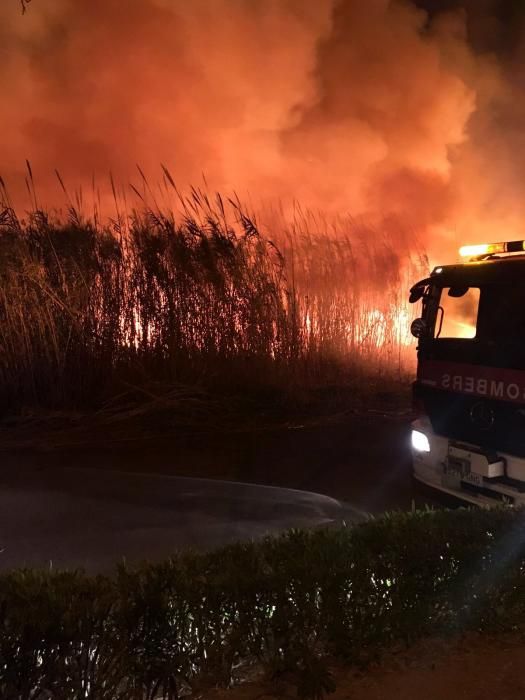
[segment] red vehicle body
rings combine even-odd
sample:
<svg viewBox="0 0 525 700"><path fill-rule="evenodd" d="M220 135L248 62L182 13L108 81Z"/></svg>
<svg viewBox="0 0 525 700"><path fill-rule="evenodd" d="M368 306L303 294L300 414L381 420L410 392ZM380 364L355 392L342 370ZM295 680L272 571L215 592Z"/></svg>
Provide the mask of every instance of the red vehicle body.
<svg viewBox="0 0 525 700"><path fill-rule="evenodd" d="M418 361L417 378L413 387L414 405L417 413L412 426L413 473L416 480L437 492L452 496L464 502L489 505L500 502L525 503L525 268L524 241L486 246L487 251L464 263L435 268L429 277L417 283L411 290L411 302L422 302L422 315L411 326L418 340Z"/></svg>

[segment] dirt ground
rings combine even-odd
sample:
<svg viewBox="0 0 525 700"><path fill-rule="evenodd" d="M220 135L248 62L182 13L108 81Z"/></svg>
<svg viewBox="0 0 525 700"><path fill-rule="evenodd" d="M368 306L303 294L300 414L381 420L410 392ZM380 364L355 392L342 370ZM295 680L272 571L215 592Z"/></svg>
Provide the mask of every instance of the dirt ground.
<svg viewBox="0 0 525 700"><path fill-rule="evenodd" d="M337 684L336 692L326 697L336 700L461 700L507 700L525 697L525 640L521 634L488 637L475 635L452 640L429 640L422 642L412 649L389 654L381 664L364 672L348 669L334 669L333 674ZM295 688L262 683L249 683L227 690L212 690L202 696L203 700L263 700L276 697L285 698L297 697Z"/></svg>

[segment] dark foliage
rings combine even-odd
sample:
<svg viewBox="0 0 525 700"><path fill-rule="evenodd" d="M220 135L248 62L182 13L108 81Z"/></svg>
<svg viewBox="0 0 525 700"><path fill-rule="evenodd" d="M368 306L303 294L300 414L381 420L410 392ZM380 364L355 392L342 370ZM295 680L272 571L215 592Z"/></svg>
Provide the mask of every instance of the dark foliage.
<svg viewBox="0 0 525 700"><path fill-rule="evenodd" d="M181 554L166 563L119 570L115 576L91 578L81 573L24 571L0 576L0 697L16 699L47 700L51 698L131 699L177 698L190 687L232 683L242 663L263 663L272 679L295 679L300 697L318 698L334 689L329 663L333 659L352 664L367 664L392 644L411 644L423 636L450 634L472 629L490 631L522 628L525 622L525 513L521 510L505 509L491 511L421 512L391 515L354 528L306 532L298 531L259 543L238 545L204 555Z"/></svg>
<svg viewBox="0 0 525 700"><path fill-rule="evenodd" d="M11 207L3 206L0 186L0 403L5 413L31 413L42 409L64 411L98 409L134 389L194 387L222 395L257 395L261 392L293 392L294 387L329 386L357 377L359 367L400 375L403 350L413 359L413 350L407 348L406 284L400 277L395 256L384 241L362 249L357 261L351 240L297 232L277 236L279 248L258 230L254 222L234 202L228 211L219 196L213 207L205 195L196 193L179 215L146 209L104 225L85 218L72 206L66 222L37 210L21 221ZM384 273L390 258L391 275Z"/></svg>

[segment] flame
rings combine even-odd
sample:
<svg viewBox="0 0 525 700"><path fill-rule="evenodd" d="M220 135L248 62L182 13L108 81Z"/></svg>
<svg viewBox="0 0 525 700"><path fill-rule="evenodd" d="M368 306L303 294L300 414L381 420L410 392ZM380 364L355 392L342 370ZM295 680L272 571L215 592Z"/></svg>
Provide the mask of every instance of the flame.
<svg viewBox="0 0 525 700"><path fill-rule="evenodd" d="M412 347L415 343L410 331L410 326L414 316L403 306L392 305L387 310L373 309L364 313L359 327L355 331L359 343L368 343L379 350L389 344L404 347Z"/></svg>
<svg viewBox="0 0 525 700"><path fill-rule="evenodd" d="M288 214L299 201L304 209L327 212L336 219L348 213L367 226L351 230L352 246L361 235L381 246L387 236L393 249L367 258L357 270L357 285L381 290L382 278L399 273L404 257L426 250L442 265L456 250L456 240L493 240L494 230L520 230L525 210L519 179L524 92L494 55L487 58L469 45L469 12L428 15L411 0L300 0L249 2L238 0L146 0L142 2L57 0L51 4L41 0L23 17L16 2L0 4L0 39L7 59L0 64L0 86L8 97L0 107L0 132L10 136L2 143L2 174L17 201L27 208L26 183L32 205L63 206L64 193L54 178L54 168L65 174L65 183L106 216L115 219L113 195L98 184L112 171L122 183L132 182L140 200L155 201L169 189L158 163L165 162L182 193L204 176L211 190L238 191L242 200L276 203ZM401 304L374 301L359 303L355 317L342 315L340 342L386 349L395 344L411 349L410 312ZM303 317L306 334L321 336L323 310L309 309ZM154 333L137 319L131 344ZM411 285L399 276L398 289L403 295ZM29 184L23 165L27 157L32 164ZM467 248L471 256L486 252L476 246ZM350 283L338 294L352 296ZM498 25L485 16L484 26ZM460 332L471 338L468 324ZM375 269L373 285L367 268ZM321 282L331 291L331 279Z"/></svg>

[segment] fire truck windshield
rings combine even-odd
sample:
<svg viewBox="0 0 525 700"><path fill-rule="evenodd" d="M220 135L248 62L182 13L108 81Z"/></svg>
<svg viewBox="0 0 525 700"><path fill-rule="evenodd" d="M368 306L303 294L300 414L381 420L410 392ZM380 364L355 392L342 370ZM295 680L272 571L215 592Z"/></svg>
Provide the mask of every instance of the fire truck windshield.
<svg viewBox="0 0 525 700"><path fill-rule="evenodd" d="M492 283L476 287L444 287L440 289L439 301L434 328L434 338L439 339L476 339L484 341L525 341L525 285Z"/></svg>
<svg viewBox="0 0 525 700"><path fill-rule="evenodd" d="M441 292L435 328L435 338L442 338L471 339L476 337L480 297L480 289L475 287L443 287Z"/></svg>

